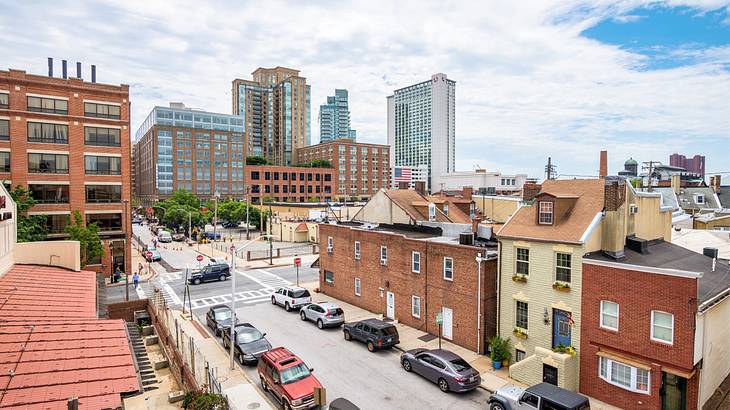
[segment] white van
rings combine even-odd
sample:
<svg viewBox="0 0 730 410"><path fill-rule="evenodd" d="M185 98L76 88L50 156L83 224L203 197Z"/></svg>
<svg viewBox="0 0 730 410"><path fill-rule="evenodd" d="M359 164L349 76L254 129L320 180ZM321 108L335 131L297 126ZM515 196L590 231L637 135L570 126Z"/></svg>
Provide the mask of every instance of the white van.
<svg viewBox="0 0 730 410"><path fill-rule="evenodd" d="M169 231L164 231L160 230L158 234L158 239L160 243L167 243L172 242L172 236Z"/></svg>

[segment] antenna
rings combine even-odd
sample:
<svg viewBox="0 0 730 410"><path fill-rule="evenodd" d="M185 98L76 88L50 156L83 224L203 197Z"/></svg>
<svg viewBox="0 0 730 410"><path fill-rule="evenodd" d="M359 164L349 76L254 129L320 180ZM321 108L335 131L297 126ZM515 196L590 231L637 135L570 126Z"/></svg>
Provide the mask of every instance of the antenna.
<svg viewBox="0 0 730 410"><path fill-rule="evenodd" d="M551 157L548 157L548 161L546 166L545 167L546 179L549 180L555 179L556 175L556 167L551 161Z"/></svg>

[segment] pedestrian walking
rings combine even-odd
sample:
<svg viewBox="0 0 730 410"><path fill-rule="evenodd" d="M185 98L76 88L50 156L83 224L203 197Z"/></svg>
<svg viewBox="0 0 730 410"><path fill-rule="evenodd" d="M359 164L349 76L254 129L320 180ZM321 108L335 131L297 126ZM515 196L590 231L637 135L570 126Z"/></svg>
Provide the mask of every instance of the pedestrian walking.
<svg viewBox="0 0 730 410"><path fill-rule="evenodd" d="M137 289L139 285L139 278L140 278L138 273L136 271L133 276L133 278L134 288Z"/></svg>

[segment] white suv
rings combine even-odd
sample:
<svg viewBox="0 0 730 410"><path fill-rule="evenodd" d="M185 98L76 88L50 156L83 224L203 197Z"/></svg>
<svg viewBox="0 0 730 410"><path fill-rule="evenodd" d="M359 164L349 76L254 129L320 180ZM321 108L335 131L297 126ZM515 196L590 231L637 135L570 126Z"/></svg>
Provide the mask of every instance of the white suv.
<svg viewBox="0 0 730 410"><path fill-rule="evenodd" d="M300 308L312 302L311 294L307 289L295 286L288 286L277 289L272 295L271 302L275 305L280 305L284 307L286 311L290 311L296 308Z"/></svg>

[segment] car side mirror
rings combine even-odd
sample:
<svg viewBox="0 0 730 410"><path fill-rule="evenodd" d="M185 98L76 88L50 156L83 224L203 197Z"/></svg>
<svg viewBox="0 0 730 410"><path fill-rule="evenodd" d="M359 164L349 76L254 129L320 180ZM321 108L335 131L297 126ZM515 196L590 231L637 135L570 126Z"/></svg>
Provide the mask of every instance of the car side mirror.
<svg viewBox="0 0 730 410"><path fill-rule="evenodd" d="M309 368L309 371L312 372L314 371L314 368Z"/></svg>
<svg viewBox="0 0 730 410"><path fill-rule="evenodd" d="M276 380L274 382L275 385L279 385L280 383L280 381Z"/></svg>
<svg viewBox="0 0 730 410"><path fill-rule="evenodd" d="M268 334L266 333L264 333L263 332L262 337L264 337Z"/></svg>

